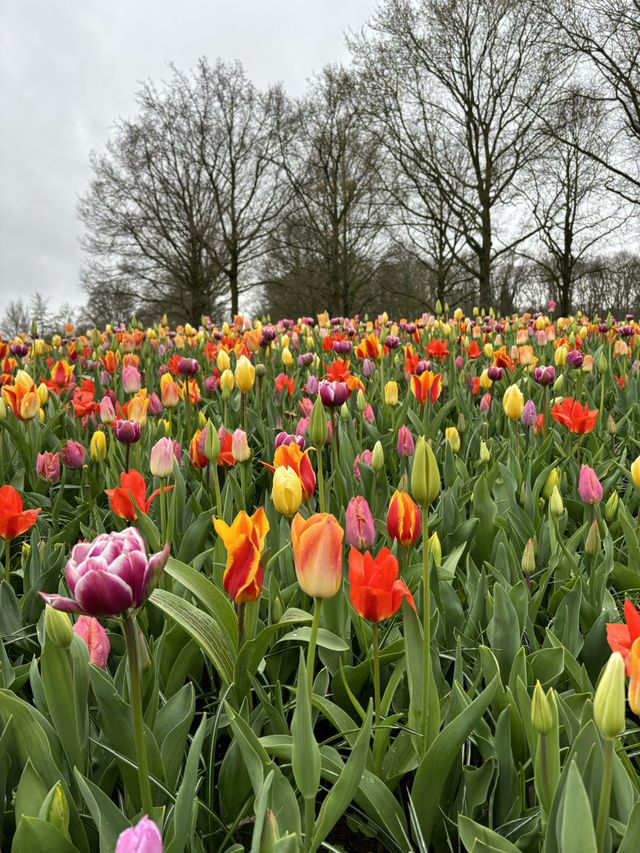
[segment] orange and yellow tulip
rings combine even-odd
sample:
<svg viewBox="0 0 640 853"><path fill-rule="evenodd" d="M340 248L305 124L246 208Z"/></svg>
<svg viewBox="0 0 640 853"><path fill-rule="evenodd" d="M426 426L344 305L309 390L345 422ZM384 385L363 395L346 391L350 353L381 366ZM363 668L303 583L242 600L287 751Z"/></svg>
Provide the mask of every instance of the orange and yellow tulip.
<svg viewBox="0 0 640 853"><path fill-rule="evenodd" d="M315 514L306 519L299 513L294 517L291 528L291 538L297 579L304 592L313 597L320 598L330 598L337 594L342 580L342 546L344 531L334 516L326 512Z"/></svg>
<svg viewBox="0 0 640 853"><path fill-rule="evenodd" d="M264 574L260 559L269 525L263 507L259 507L251 517L243 510L238 513L230 526L213 516L214 528L223 541L227 552L227 561L223 581L224 589L236 603L255 601L260 595Z"/></svg>

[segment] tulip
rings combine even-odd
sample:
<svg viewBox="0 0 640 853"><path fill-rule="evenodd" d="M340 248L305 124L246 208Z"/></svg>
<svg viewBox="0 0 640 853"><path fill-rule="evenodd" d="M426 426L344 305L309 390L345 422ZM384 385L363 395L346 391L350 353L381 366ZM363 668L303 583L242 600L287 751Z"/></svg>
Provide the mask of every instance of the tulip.
<svg viewBox="0 0 640 853"><path fill-rule="evenodd" d="M355 609L361 617L377 623L392 616L399 608L404 596L415 611L413 598L405 582L398 579L398 562L388 548L382 548L374 560L370 552L361 553L352 546L349 556L349 568L350 598Z"/></svg>
<svg viewBox="0 0 640 853"><path fill-rule="evenodd" d="M630 708L635 715L640 714L640 639L635 639L631 646L630 653L630 678L628 690L628 699Z"/></svg>
<svg viewBox="0 0 640 853"><path fill-rule="evenodd" d="M23 502L17 490L12 485L3 485L0 489L0 537L6 541L16 537L33 526L41 509L23 510Z"/></svg>
<svg viewBox="0 0 640 853"><path fill-rule="evenodd" d="M150 463L150 470L152 475L163 479L169 477L173 470L173 466L175 458L174 447L173 441L167 437L163 437L158 440L151 450Z"/></svg>
<svg viewBox="0 0 640 853"><path fill-rule="evenodd" d="M3 399L6 404L11 406L16 416L22 420L31 420L38 414L40 407L40 402L35 384L31 376L21 369L17 371L14 385L5 384L2 388L1 394Z"/></svg>
<svg viewBox="0 0 640 853"><path fill-rule="evenodd" d="M147 558L145 543L140 534L135 528L128 528L124 531L101 534L91 542L81 542L74 546L64 572L72 597L68 598L57 594L40 593L44 600L55 609L99 617L117 616L131 609L139 608L153 589L169 557L169 544L151 558Z"/></svg>
<svg viewBox="0 0 640 853"><path fill-rule="evenodd" d="M73 627L73 632L79 636L86 644L89 650L90 660L91 663L105 670L110 652L110 642L104 628L95 617L84 615L80 615Z"/></svg>
<svg viewBox="0 0 640 853"><path fill-rule="evenodd" d="M38 476L52 483L60 479L60 457L59 453L53 453L46 451L43 453L38 453L37 459L36 470Z"/></svg>
<svg viewBox="0 0 640 853"><path fill-rule="evenodd" d="M308 429L311 440L317 448L322 448L328 439L328 427L326 415L323 402L320 395L318 395L311 411L309 425Z"/></svg>
<svg viewBox="0 0 640 853"><path fill-rule="evenodd" d="M524 406L524 397L518 386L514 384L505 391L503 399L503 407L506 415L512 420L519 420L523 412Z"/></svg>
<svg viewBox="0 0 640 853"><path fill-rule="evenodd" d="M419 508L408 493L396 490L392 496L387 514L386 522L389 535L396 540L403 547L414 544L417 540L421 531L421 517Z"/></svg>
<svg viewBox="0 0 640 853"><path fill-rule="evenodd" d="M116 415L113 404L109 396L105 396L101 401L99 407L100 417L102 422L108 424L116 420Z"/></svg>
<svg viewBox="0 0 640 853"><path fill-rule="evenodd" d="M54 644L61 648L69 648L73 640L73 629L69 615L51 607L47 604L45 607L45 623L47 634L50 637Z"/></svg>
<svg viewBox="0 0 640 853"><path fill-rule="evenodd" d="M537 680L534 690L531 708L531 722L535 730L541 735L545 735L549 733L553 726L553 714L549 700L543 689L539 680Z"/></svg>
<svg viewBox="0 0 640 853"><path fill-rule="evenodd" d="M302 499L302 488L300 479L296 471L291 468L284 466L280 466L275 469L273 480L272 495L273 503L277 510L288 517L292 516L299 509Z"/></svg>
<svg viewBox="0 0 640 853"><path fill-rule="evenodd" d="M549 474L545 482L542 492L542 496L545 500L549 500L554 488L557 484L559 480L559 474L557 468L553 468Z"/></svg>
<svg viewBox="0 0 640 853"><path fill-rule="evenodd" d="M151 414L156 415L161 414L163 410L163 406L161 400L155 392L149 396L148 410Z"/></svg>
<svg viewBox="0 0 640 853"><path fill-rule="evenodd" d="M167 373L162 376L160 383L161 391L161 398L163 405L167 408L173 408L177 406L180 398L178 384L171 378L170 374Z"/></svg>
<svg viewBox="0 0 640 853"><path fill-rule="evenodd" d="M625 665L622 655L618 652L613 652L605 666L594 695L593 710L594 720L603 738L607 740L613 740L621 734L625 726Z"/></svg>
<svg viewBox="0 0 640 853"><path fill-rule="evenodd" d="M390 380L385 384L384 389L384 396L386 404L394 406L398 404L398 385L396 381Z"/></svg>
<svg viewBox="0 0 640 853"><path fill-rule="evenodd" d="M73 469L78 469L82 468L85 459L86 451L85 447L78 442L68 439L61 451L62 459L66 466Z"/></svg>
<svg viewBox="0 0 640 853"><path fill-rule="evenodd" d="M104 493L108 495L112 511L120 517L134 522L137 518L137 511L148 514L151 503L160 492L160 488L153 492L147 501L146 496L146 484L142 474L133 468L130 472L121 472L121 485L112 489L106 489Z"/></svg>
<svg viewBox="0 0 640 853"><path fill-rule="evenodd" d="M630 470L633 481L636 486L640 489L640 456L638 456L632 464Z"/></svg>
<svg viewBox="0 0 640 853"><path fill-rule="evenodd" d="M524 426L531 426L536 423L537 417L537 412L535 404L532 400L528 400L525 404L521 416L521 420Z"/></svg>
<svg viewBox="0 0 640 853"><path fill-rule="evenodd" d="M182 375L189 377L197 374L199 370L199 364L197 360L193 358L181 357L178 362L178 372Z"/></svg>
<svg viewBox="0 0 640 853"><path fill-rule="evenodd" d="M246 355L242 355L236 364L235 373L235 382L242 393L247 393L252 389L255 382L255 368Z"/></svg>
<svg viewBox="0 0 640 853"><path fill-rule="evenodd" d="M342 578L342 544L344 532L334 516L328 513L318 513L305 520L299 513L294 516L291 528L291 537L296 573L299 584L303 591L310 596L323 599L333 597L339 590Z"/></svg>
<svg viewBox="0 0 640 853"><path fill-rule="evenodd" d="M360 454L357 454L354 460L353 467L353 471L357 481L360 482L361 480L361 475L359 465L360 461L361 462L370 467L372 467L372 455L371 451L367 449Z"/></svg>
<svg viewBox="0 0 640 853"><path fill-rule="evenodd" d="M276 469L281 466L287 467L293 470L300 479L303 500L308 500L310 496L314 493L316 485L316 479L312 464L311 464L308 451L302 452L298 443L292 442L287 444L281 444L276 450L274 456L274 466Z"/></svg>
<svg viewBox="0 0 640 853"><path fill-rule="evenodd" d="M113 431L117 440L125 444L131 444L136 442L140 439L141 433L141 426L139 422L134 420L116 420L113 425Z"/></svg>
<svg viewBox="0 0 640 853"><path fill-rule="evenodd" d="M247 436L246 432L244 430L237 428L232 435L232 452L234 459L238 462L244 462L251 458L251 451L248 445Z"/></svg>
<svg viewBox="0 0 640 853"><path fill-rule="evenodd" d="M369 505L365 497L355 495L348 503L345 514L345 541L347 545L353 546L361 550L370 547L375 542L376 534L374 522Z"/></svg>
<svg viewBox="0 0 640 853"><path fill-rule="evenodd" d="M406 457L413 456L415 449L415 444L411 433L409 429L406 425L402 425L399 429L398 433L397 448L397 452L399 456Z"/></svg>
<svg viewBox="0 0 640 853"><path fill-rule="evenodd" d="M229 527L222 519L213 518L214 528L224 543L227 553L227 561L223 581L224 589L237 604L258 600L261 591L263 580L263 568L261 564L261 554L269 525L263 507L259 507L251 517L242 509Z"/></svg>
<svg viewBox="0 0 640 853"><path fill-rule="evenodd" d="M323 380L319 384L319 391L320 397L324 405L332 407L340 407L344 403L348 396L349 392L349 388L346 382Z"/></svg>
<svg viewBox="0 0 640 853"><path fill-rule="evenodd" d="M230 369L230 359L228 354L225 350L221 349L218 353L216 360L217 366L220 373Z"/></svg>
<svg viewBox="0 0 640 853"><path fill-rule="evenodd" d="M362 417L367 423L372 424L375 422L375 414L373 408L371 404L367 402L362 413Z"/></svg>
<svg viewBox="0 0 640 853"><path fill-rule="evenodd" d="M384 467L384 452L380 441L376 441L371 456L371 466L376 473L379 473Z"/></svg>
<svg viewBox="0 0 640 853"><path fill-rule="evenodd" d="M411 487L415 500L424 508L430 505L440 493L440 475L436 460L430 445L426 441L424 436L420 436L416 448L411 480Z"/></svg>
<svg viewBox="0 0 640 853"><path fill-rule="evenodd" d="M580 498L584 503L593 504L597 503L603 498L603 487L596 475L594 469L583 464L581 467L578 490Z"/></svg>
<svg viewBox="0 0 640 853"><path fill-rule="evenodd" d="M119 835L116 848L114 853L162 853L163 849L162 837L155 823L145 815L135 826L125 830Z"/></svg>
<svg viewBox="0 0 640 853"><path fill-rule="evenodd" d="M93 462L97 462L105 459L107 450L106 445L106 438L105 433L98 429L92 436L90 444L90 457Z"/></svg>
<svg viewBox="0 0 640 853"><path fill-rule="evenodd" d="M131 393L131 394L139 392L141 387L141 379L140 374L136 367L132 365L125 365L122 370L123 386L125 393Z"/></svg>
<svg viewBox="0 0 640 853"><path fill-rule="evenodd" d="M452 426L453 427L447 427L445 431L445 436L446 440L450 445L454 453L459 452L461 446L461 442L459 433L456 427Z"/></svg>
<svg viewBox="0 0 640 853"><path fill-rule="evenodd" d="M209 461L204 451L204 446L206 441L206 437L202 430L198 429L194 434L189 445L189 454L192 464L196 468L205 468ZM229 436L229 449L230 451L231 436ZM235 464L235 460L232 455L233 464Z"/></svg>
<svg viewBox="0 0 640 853"><path fill-rule="evenodd" d="M541 366L534 368L533 375L534 381L543 386L547 386L551 384L555 381L555 368L552 366Z"/></svg>

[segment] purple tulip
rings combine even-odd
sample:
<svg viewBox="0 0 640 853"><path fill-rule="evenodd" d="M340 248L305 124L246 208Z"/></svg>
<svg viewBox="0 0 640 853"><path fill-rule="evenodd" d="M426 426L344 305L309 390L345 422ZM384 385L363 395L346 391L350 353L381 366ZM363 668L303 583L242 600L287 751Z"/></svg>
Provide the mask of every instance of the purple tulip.
<svg viewBox="0 0 640 853"><path fill-rule="evenodd" d="M384 342L385 346L391 350L396 348L399 346L400 340L398 336L392 335L387 335Z"/></svg>
<svg viewBox="0 0 640 853"><path fill-rule="evenodd" d="M308 366L312 363L314 358L314 354L310 352L302 353L297 357L297 362L298 366Z"/></svg>
<svg viewBox="0 0 640 853"><path fill-rule="evenodd" d="M68 439L61 451L62 460L67 467L74 469L78 469L82 468L85 459L86 449L81 443Z"/></svg>
<svg viewBox="0 0 640 853"><path fill-rule="evenodd" d="M521 422L526 426L531 426L536 423L537 416L537 412L535 404L532 400L528 400L524 405L521 417Z"/></svg>
<svg viewBox="0 0 640 853"><path fill-rule="evenodd" d="M218 389L220 382L218 377L211 375L206 378L204 385L206 394L210 395L214 393Z"/></svg>
<svg viewBox="0 0 640 853"><path fill-rule="evenodd" d="M178 371L181 375L192 376L198 373L199 369L199 364L197 360L193 358L181 357L178 362Z"/></svg>
<svg viewBox="0 0 640 853"><path fill-rule="evenodd" d="M535 368L534 367L533 375L534 381L543 386L547 386L551 384L555 381L555 366L540 366Z"/></svg>
<svg viewBox="0 0 640 853"><path fill-rule="evenodd" d="M577 350L571 350L566 356L566 362L569 366L577 369L581 367L583 363L584 359L583 355Z"/></svg>
<svg viewBox="0 0 640 853"><path fill-rule="evenodd" d="M504 370L502 367L495 365L490 365L487 371L488 377L493 381L499 381L503 378Z"/></svg>
<svg viewBox="0 0 640 853"><path fill-rule="evenodd" d="M306 382L305 389L306 393L310 395L315 395L318 391L319 383L317 377L314 375L309 375Z"/></svg>
<svg viewBox="0 0 640 853"><path fill-rule="evenodd" d="M130 420L116 420L113 425L113 431L117 440L125 444L131 444L136 442L140 439L141 433L141 426L139 422Z"/></svg>
<svg viewBox="0 0 640 853"><path fill-rule="evenodd" d="M415 444L411 433L406 425L402 425L399 430L398 434L397 449L398 455L405 457L408 457L413 455L415 451Z"/></svg>
<svg viewBox="0 0 640 853"><path fill-rule="evenodd" d="M462 370L464 366L464 360L462 356L458 355L455 360L455 365L458 370Z"/></svg>
<svg viewBox="0 0 640 853"><path fill-rule="evenodd" d="M57 594L39 593L47 603L58 610L73 612L99 617L116 616L130 609L140 607L154 586L168 560L170 545L166 543L164 549L148 559L144 541L137 528L128 528L124 531L101 534L91 542L80 542L74 546L64 572L72 597L68 598Z"/></svg>
<svg viewBox="0 0 640 853"><path fill-rule="evenodd" d="M600 502L603 496L603 488L593 468L583 464L581 467L578 490L581 500L586 503L593 504Z"/></svg>
<svg viewBox="0 0 640 853"><path fill-rule="evenodd" d="M161 401L157 394L154 391L149 397L148 413L155 415L161 414L163 410L163 406Z"/></svg>
<svg viewBox="0 0 640 853"><path fill-rule="evenodd" d="M282 431L276 436L275 443L275 450L282 445L289 445L295 442L302 449L304 450L305 442L303 435L295 435Z"/></svg>
<svg viewBox="0 0 640 853"><path fill-rule="evenodd" d="M371 547L376 539L376 534L374 522L369 505L365 497L355 495L348 503L345 514L345 543L360 550Z"/></svg>
<svg viewBox="0 0 640 853"><path fill-rule="evenodd" d="M353 345L350 340L338 340L333 342L333 350L339 355L345 355L351 352Z"/></svg>
<svg viewBox="0 0 640 853"><path fill-rule="evenodd" d="M162 853L163 849L162 837L155 823L145 815L136 826L126 829L119 835L116 848L114 853Z"/></svg>
<svg viewBox="0 0 640 853"><path fill-rule="evenodd" d="M36 467L37 475L51 483L58 481L60 477L60 457L59 453L53 453L46 451L43 453L38 453Z"/></svg>
<svg viewBox="0 0 640 853"><path fill-rule="evenodd" d="M364 376L369 377L373 373L374 369L374 363L369 358L365 358L362 365L362 369Z"/></svg>
<svg viewBox="0 0 640 853"><path fill-rule="evenodd" d="M346 400L349 393L349 389L347 383L338 381L322 380L319 384L319 391L323 404L330 407L340 407Z"/></svg>

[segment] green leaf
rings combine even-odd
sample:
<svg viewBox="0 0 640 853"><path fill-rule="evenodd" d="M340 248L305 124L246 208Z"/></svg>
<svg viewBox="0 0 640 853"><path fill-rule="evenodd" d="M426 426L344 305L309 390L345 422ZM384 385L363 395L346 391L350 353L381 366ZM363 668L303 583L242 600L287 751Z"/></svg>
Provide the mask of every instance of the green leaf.
<svg viewBox="0 0 640 853"><path fill-rule="evenodd" d="M320 808L310 849L315 850L327 836L345 811L347 807L354 797L360 785L366 761L368 756L372 719L372 707L370 703L365 721L345 766ZM296 747L294 738L294 757Z"/></svg>
<svg viewBox="0 0 640 853"><path fill-rule="evenodd" d="M575 759L570 765L555 825L559 828L560 843L558 848L564 853L597 853L597 846L592 814L589 799L576 764Z"/></svg>
<svg viewBox="0 0 640 853"><path fill-rule="evenodd" d="M30 759L28 759L20 778L15 795L14 809L16 826L18 825L22 816L25 815L37 817L39 813L41 805L47 794L48 789L35 769Z"/></svg>
<svg viewBox="0 0 640 853"><path fill-rule="evenodd" d="M182 540L177 559L187 565L193 558L204 550L204 546L207 538L213 529L211 510L207 509L198 515L188 528Z"/></svg>
<svg viewBox="0 0 640 853"><path fill-rule="evenodd" d="M471 853L490 853L495 850L501 853L519 853L519 848L492 830L477 823L470 818L460 814L458 818L458 828L463 846Z"/></svg>
<svg viewBox="0 0 640 853"><path fill-rule="evenodd" d="M62 751L55 734L43 716L35 709L9 691L0 689L0 716L6 726L11 716L13 718L10 735L10 751L18 766L25 766L29 759L48 790L60 777L60 769L62 762Z"/></svg>
<svg viewBox="0 0 640 853"><path fill-rule="evenodd" d="M233 677L233 658L229 649L228 640L216 621L206 613L178 596L160 589L155 589L149 599L152 603L173 619L197 642L213 663L226 686L232 685Z"/></svg>
<svg viewBox="0 0 640 853"><path fill-rule="evenodd" d="M332 651L341 652L349 651L351 647L336 635L324 628L319 628L317 634L317 645ZM280 639L278 642L292 641L301 642L309 642L311 634L311 628L307 626L303 626L290 632Z"/></svg>
<svg viewBox="0 0 640 853"><path fill-rule="evenodd" d="M34 853L34 851L47 851L47 853L77 853L78 848L56 828L46 821L36 817L26 816L21 819L13 839L12 848L12 853Z"/></svg>
<svg viewBox="0 0 640 853"><path fill-rule="evenodd" d="M76 693L70 659L71 653L59 647L47 638L41 656L41 672L48 710L66 755L69 767L84 767L87 744L88 722L88 674L84 679L79 676L79 680L84 686L84 699ZM76 638L85 648L84 668L88 670L89 656L87 646L80 638ZM81 653L77 653L74 669L81 670L83 665Z"/></svg>
<svg viewBox="0 0 640 853"><path fill-rule="evenodd" d="M496 675L482 693L449 722L436 738L424 756L417 770L411 793L413 803L419 804L418 819L426 844L429 845L434 824L439 811L440 800L449 771L468 737L490 704L500 684L500 678ZM455 683L453 690L462 693L461 688Z"/></svg>
<svg viewBox="0 0 640 853"><path fill-rule="evenodd" d="M232 651L237 650L238 644L238 620L233 605L226 593L204 575L183 562L170 557L164 571L176 580L196 596L214 618L219 621L223 631L229 639Z"/></svg>
<svg viewBox="0 0 640 853"><path fill-rule="evenodd" d="M487 627L487 634L490 646L499 663L502 680L507 682L514 659L520 647L521 634L516 610L504 588L500 583L496 583L493 590L494 594L494 606L493 615Z"/></svg>
<svg viewBox="0 0 640 853"><path fill-rule="evenodd" d="M304 652L300 650L296 695L296 705L291 726L293 741L292 768L296 784L305 799L314 799L317 794L320 780L320 751L313 732L310 697L308 692Z"/></svg>
<svg viewBox="0 0 640 853"><path fill-rule="evenodd" d="M193 836L191 824L192 816L195 817L193 807L196 796L198 780L198 769L206 727L206 715L203 715L201 722L194 736L189 750L182 780L176 797L173 826L173 842L166 847L166 853L182 853L188 838Z"/></svg>
<svg viewBox="0 0 640 853"><path fill-rule="evenodd" d="M154 728L154 736L159 743L166 782L168 787L173 790L177 784L183 760L188 735L195 712L195 699L193 685L188 683L169 699L167 703L160 709Z"/></svg>
<svg viewBox="0 0 640 853"><path fill-rule="evenodd" d="M111 853L115 848L120 833L129 828L130 824L126 817L111 799L96 785L81 774L76 767L74 773L77 785L86 803L97 830L100 840L100 853Z"/></svg>
<svg viewBox="0 0 640 853"><path fill-rule="evenodd" d="M640 836L640 799L635 804L631 813L624 837L618 849L618 853L636 853Z"/></svg>

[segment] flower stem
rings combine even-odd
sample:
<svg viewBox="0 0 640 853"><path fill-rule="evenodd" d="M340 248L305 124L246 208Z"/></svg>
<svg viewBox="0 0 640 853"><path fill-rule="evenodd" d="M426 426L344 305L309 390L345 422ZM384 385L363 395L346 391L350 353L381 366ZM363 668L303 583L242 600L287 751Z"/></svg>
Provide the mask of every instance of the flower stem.
<svg viewBox="0 0 640 853"><path fill-rule="evenodd" d="M132 614L128 613L123 617L122 625L127 647L130 681L130 695L132 707L140 794L142 809L149 817L152 813L153 805L144 736L144 725L140 677L139 654L139 647L136 622Z"/></svg>
<svg viewBox="0 0 640 853"><path fill-rule="evenodd" d="M317 449L318 484L320 512L325 512L324 480L323 478L322 447Z"/></svg>
<svg viewBox="0 0 640 853"><path fill-rule="evenodd" d="M428 747L428 721L430 705L431 662L430 601L429 544L428 519L428 506L423 506L422 511L423 566L423 606L424 610L423 619L423 674L422 697L422 730L424 755Z"/></svg>
<svg viewBox="0 0 640 853"><path fill-rule="evenodd" d="M374 762L374 773L379 777L383 754L381 750L375 747L380 743L379 739L382 733L381 725L382 725L380 685L379 633L378 623L374 622L372 626L373 637L372 637L374 673L373 671L374 691L374 706L376 731L374 735L374 746L373 750Z"/></svg>
<svg viewBox="0 0 640 853"><path fill-rule="evenodd" d="M322 604L323 599L315 597L314 600L314 608L309 645L307 663L307 683L310 700L312 693L313 679L315 656L316 643Z"/></svg>
<svg viewBox="0 0 640 853"><path fill-rule="evenodd" d="M10 584L10 539L6 537L5 542L5 580Z"/></svg>
<svg viewBox="0 0 640 853"><path fill-rule="evenodd" d="M246 602L240 602L238 605L238 645L240 649L243 645L244 639L245 616L246 612Z"/></svg>
<svg viewBox="0 0 640 853"><path fill-rule="evenodd" d="M610 809L610 801L613 771L613 761L614 741L606 737L603 744L604 760L600 796L596 827L596 838L598 851L604 851L604 844Z"/></svg>
<svg viewBox="0 0 640 853"><path fill-rule="evenodd" d="M162 546L167 540L167 516L166 495L165 478L161 478L161 485L160 493L161 503L161 534Z"/></svg>

